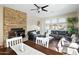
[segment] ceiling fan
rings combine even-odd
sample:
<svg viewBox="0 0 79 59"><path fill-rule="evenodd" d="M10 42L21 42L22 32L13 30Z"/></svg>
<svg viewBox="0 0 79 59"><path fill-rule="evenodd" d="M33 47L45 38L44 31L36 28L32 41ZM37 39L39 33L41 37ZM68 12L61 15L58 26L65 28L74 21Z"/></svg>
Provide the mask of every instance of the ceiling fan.
<svg viewBox="0 0 79 59"><path fill-rule="evenodd" d="M37 11L39 14L41 10L42 11L48 12L48 10L44 9L49 6L47 5L43 6L43 7L36 5L38 4L33 4L38 8L36 9L30 9L33 10L37 10Z"/></svg>

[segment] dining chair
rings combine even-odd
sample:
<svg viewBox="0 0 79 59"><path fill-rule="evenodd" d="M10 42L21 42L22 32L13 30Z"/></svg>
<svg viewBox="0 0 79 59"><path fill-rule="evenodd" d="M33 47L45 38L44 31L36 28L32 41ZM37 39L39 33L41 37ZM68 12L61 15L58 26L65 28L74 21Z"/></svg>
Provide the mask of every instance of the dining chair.
<svg viewBox="0 0 79 59"><path fill-rule="evenodd" d="M66 53L67 51L67 45L69 44L67 40L66 41L65 37L63 37L59 40L58 45L58 51L62 53L62 52Z"/></svg>
<svg viewBox="0 0 79 59"><path fill-rule="evenodd" d="M6 42L6 47L12 47L10 46L16 45L22 43L22 37L15 37L13 38L7 39Z"/></svg>
<svg viewBox="0 0 79 59"><path fill-rule="evenodd" d="M69 47L67 49L67 54L74 55L78 55L79 54L77 48L78 50L79 46L77 43L70 43Z"/></svg>
<svg viewBox="0 0 79 59"><path fill-rule="evenodd" d="M67 50L67 54L72 55L79 55L78 51L77 50L77 49L72 48L68 47Z"/></svg>
<svg viewBox="0 0 79 59"><path fill-rule="evenodd" d="M43 46L47 48L49 47L49 38L43 37L36 37L36 44Z"/></svg>

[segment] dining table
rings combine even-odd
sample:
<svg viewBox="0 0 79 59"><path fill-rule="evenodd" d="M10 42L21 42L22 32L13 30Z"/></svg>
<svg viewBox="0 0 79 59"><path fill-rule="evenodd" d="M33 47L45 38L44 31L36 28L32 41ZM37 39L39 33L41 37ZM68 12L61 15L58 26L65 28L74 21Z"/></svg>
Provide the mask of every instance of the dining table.
<svg viewBox="0 0 79 59"><path fill-rule="evenodd" d="M34 49L36 49L36 50L41 52L45 54L46 55L65 55L62 53L58 52L54 50L52 50L50 49L37 44L35 42L28 40L26 41L23 42L23 43ZM6 48L8 47L3 47L5 48L0 48L0 55L17 55L17 53L10 47ZM28 49L27 50L28 52Z"/></svg>

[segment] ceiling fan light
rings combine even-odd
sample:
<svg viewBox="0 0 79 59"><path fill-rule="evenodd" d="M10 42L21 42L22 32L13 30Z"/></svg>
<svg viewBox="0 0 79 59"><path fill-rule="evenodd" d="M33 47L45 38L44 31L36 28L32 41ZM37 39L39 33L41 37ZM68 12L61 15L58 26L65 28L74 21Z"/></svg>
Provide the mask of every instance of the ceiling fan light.
<svg viewBox="0 0 79 59"><path fill-rule="evenodd" d="M41 8L38 10L41 11Z"/></svg>

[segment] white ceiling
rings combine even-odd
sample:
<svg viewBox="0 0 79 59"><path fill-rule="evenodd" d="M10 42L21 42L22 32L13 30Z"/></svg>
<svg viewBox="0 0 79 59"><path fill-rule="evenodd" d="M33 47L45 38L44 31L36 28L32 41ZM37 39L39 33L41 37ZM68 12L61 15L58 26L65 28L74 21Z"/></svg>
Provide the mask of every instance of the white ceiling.
<svg viewBox="0 0 79 59"><path fill-rule="evenodd" d="M6 5L3 4L2 6L10 7L11 8L22 11L27 13L27 15L38 17L44 17L55 16L64 14L72 12L79 10L79 5L77 4L49 4L49 6L44 9L48 10L48 12L42 11L39 13L35 10L33 11L30 10L32 9L36 9L36 7L32 4L4 4ZM48 4L36 4L39 6L43 6Z"/></svg>

